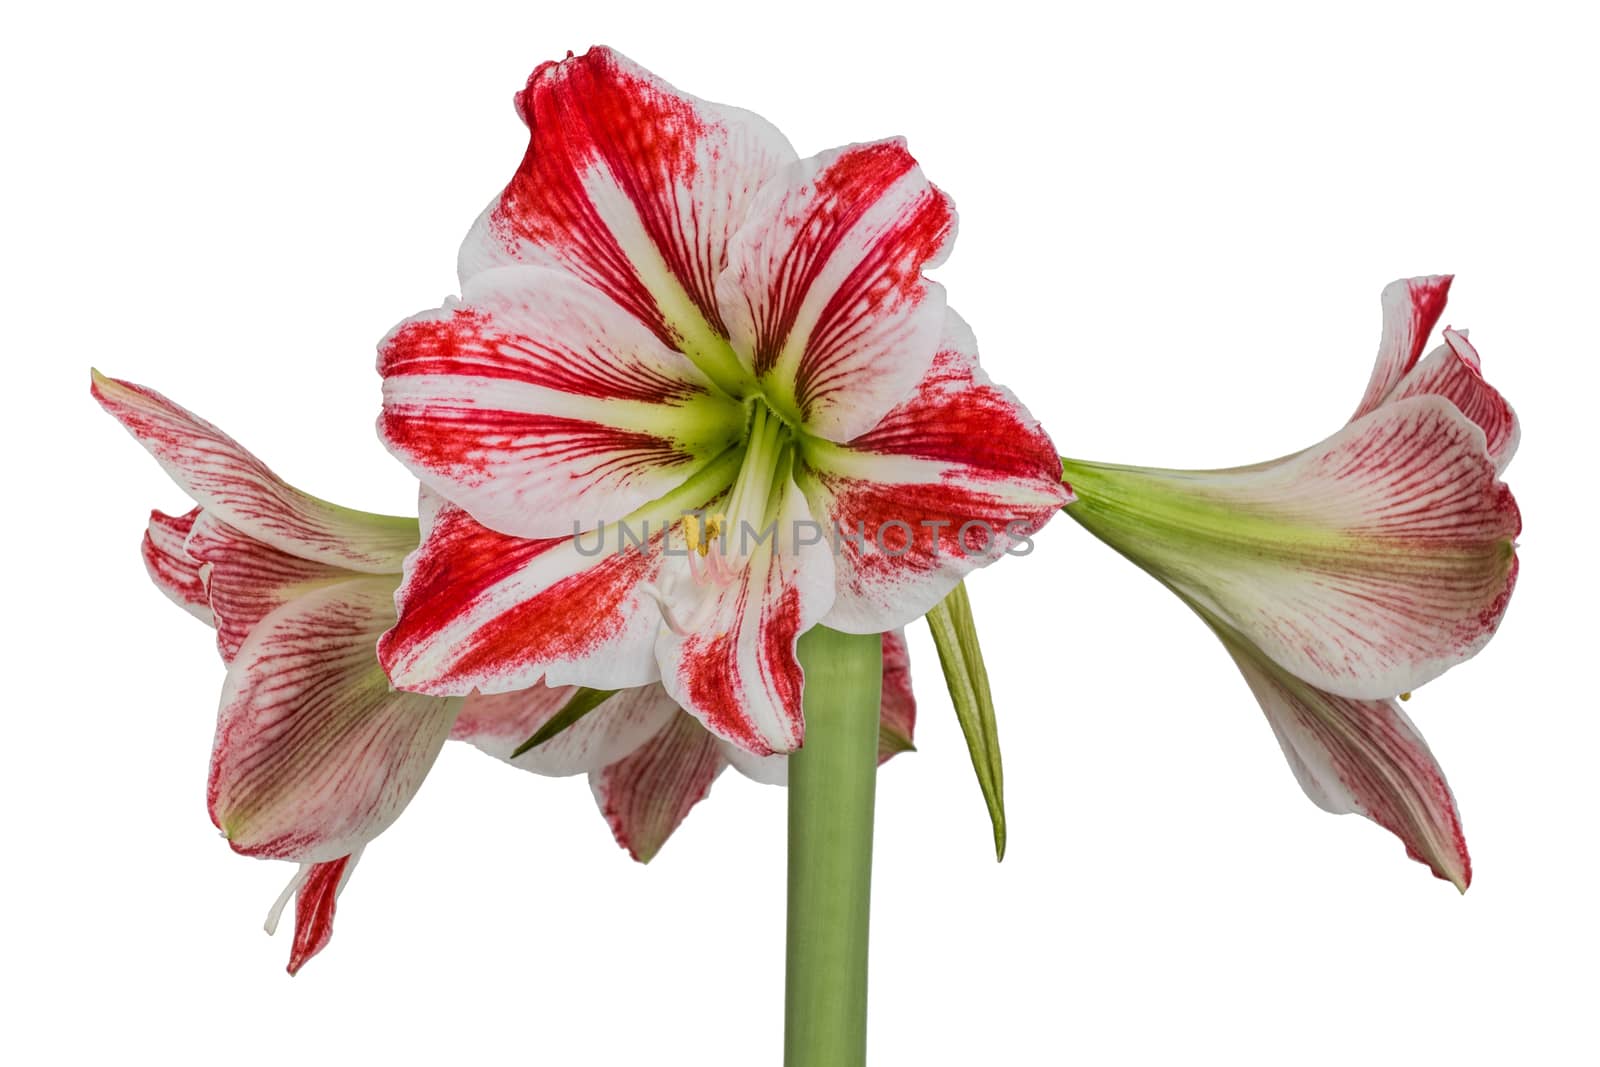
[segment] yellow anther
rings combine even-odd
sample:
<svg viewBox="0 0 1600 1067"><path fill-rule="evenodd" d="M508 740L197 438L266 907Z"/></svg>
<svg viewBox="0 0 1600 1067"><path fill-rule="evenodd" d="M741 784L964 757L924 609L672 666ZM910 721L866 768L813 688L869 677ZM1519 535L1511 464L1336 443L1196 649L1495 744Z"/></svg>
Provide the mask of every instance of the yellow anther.
<svg viewBox="0 0 1600 1067"><path fill-rule="evenodd" d="M712 542L718 539L725 521L725 515L721 513L709 516L703 522L698 514L688 513L682 517L684 536L688 547L703 557L707 555Z"/></svg>
<svg viewBox="0 0 1600 1067"><path fill-rule="evenodd" d="M1410 691L1399 693L1399 699L1402 701L1410 701L1412 694Z"/></svg>

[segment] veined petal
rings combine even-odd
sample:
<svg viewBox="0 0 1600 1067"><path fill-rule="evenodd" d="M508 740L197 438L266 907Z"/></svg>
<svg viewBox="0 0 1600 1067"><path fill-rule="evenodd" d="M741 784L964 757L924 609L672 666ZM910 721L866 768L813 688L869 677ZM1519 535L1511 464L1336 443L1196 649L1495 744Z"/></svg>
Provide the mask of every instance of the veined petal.
<svg viewBox="0 0 1600 1067"><path fill-rule="evenodd" d="M270 613L306 593L361 576L345 568L295 557L235 529L206 512L195 523L185 545L186 552L199 562L217 631L218 646L224 662L231 663L250 632Z"/></svg>
<svg viewBox="0 0 1600 1067"><path fill-rule="evenodd" d="M331 941L337 899L354 870L361 854L359 848L351 854L334 860L303 865L270 911L265 927L269 935L274 934L283 909L292 895L295 902L295 931L287 970L292 977Z"/></svg>
<svg viewBox="0 0 1600 1067"><path fill-rule="evenodd" d="M638 862L648 863L695 805L707 795L713 782L727 765L716 739L693 718L681 712L673 716L657 734L630 755L589 775L592 792L618 843Z"/></svg>
<svg viewBox="0 0 1600 1067"><path fill-rule="evenodd" d="M681 629L670 626L661 629L656 645L665 689L713 733L759 756L799 748L803 731L801 702L802 672L796 653L797 638L827 613L834 596L834 563L821 527L815 523L799 489L786 477L771 524L762 531L730 531L727 536L750 556L729 584L690 584L685 574L667 593L675 617L694 620Z"/></svg>
<svg viewBox="0 0 1600 1067"><path fill-rule="evenodd" d="M564 776L597 770L628 755L660 731L680 710L658 683L618 692L553 738L513 759L510 754L559 712L576 691L574 687L535 686L522 691L488 695L474 693L466 698L451 735L519 768L541 775Z"/></svg>
<svg viewBox="0 0 1600 1067"><path fill-rule="evenodd" d="M668 532L686 511L702 507L731 483L738 460L710 466L680 491L601 529L580 535L534 540L502 535L476 522L465 510L426 492L422 503L424 544L406 563L405 576L398 593L399 621L379 642L379 657L396 687L439 695L510 692L539 683L625 690L660 679L653 646L662 621L655 588L685 561L666 555Z"/></svg>
<svg viewBox="0 0 1600 1067"><path fill-rule="evenodd" d="M192 615L209 625L215 624L200 572L201 564L184 551L184 544L203 509L197 507L181 517L169 516L157 510L152 510L141 548L147 572L154 583L169 599Z"/></svg>
<svg viewBox="0 0 1600 1067"><path fill-rule="evenodd" d="M903 631L890 631L882 634L883 669L878 760L880 766L897 754L914 750L915 699L912 691L909 659ZM741 775L763 784L787 786L787 755L758 756L727 742L719 742L723 756Z"/></svg>
<svg viewBox="0 0 1600 1067"><path fill-rule="evenodd" d="M1220 624L1213 624L1260 704L1303 790L1320 808L1338 814L1354 812L1371 819L1400 838L1411 857L1429 866L1436 875L1465 892L1471 880L1471 864L1454 799L1442 772L1420 734L1393 700L1355 700L1323 691L1290 674L1251 646L1248 639Z"/></svg>
<svg viewBox="0 0 1600 1067"><path fill-rule="evenodd" d="M1073 498L1062 482L1059 458L1048 436L1012 393L992 383L979 366L973 333L955 312L948 312L939 349L918 386L871 430L842 447L812 440L797 478L813 510L837 538L837 600L824 625L850 633L881 632L901 626L932 608L967 574L1013 550L1023 553L1028 539Z"/></svg>
<svg viewBox="0 0 1600 1067"><path fill-rule="evenodd" d="M233 527L290 554L365 573L398 573L403 557L417 545L417 531L412 519L377 515L339 507L292 488L229 436L151 389L93 373L92 395L144 446L195 501Z"/></svg>
<svg viewBox="0 0 1600 1067"><path fill-rule="evenodd" d="M1445 397L1484 432L1488 454L1497 472L1503 472L1514 454L1520 435L1519 426L1513 410L1497 390L1487 383L1481 372L1481 360L1463 332L1447 329L1444 333L1445 344L1431 353L1407 374L1385 399L1386 404L1411 396L1432 394Z"/></svg>
<svg viewBox="0 0 1600 1067"><path fill-rule="evenodd" d="M914 734L916 706L912 683L908 648L902 630L882 633L883 676L880 715L879 765L885 763L896 754L914 750Z"/></svg>
<svg viewBox="0 0 1600 1067"><path fill-rule="evenodd" d="M1387 285L1382 293L1383 333L1373 372L1366 390L1351 422L1376 409L1417 362L1425 348L1428 338L1443 312L1453 276L1441 275L1398 280Z"/></svg>
<svg viewBox="0 0 1600 1067"><path fill-rule="evenodd" d="M393 578L361 578L308 593L265 617L238 651L224 685L208 790L211 817L235 850L248 855L316 863L344 857L389 827L414 795L448 735L459 704L391 690L373 652L379 635L394 621Z"/></svg>
<svg viewBox="0 0 1600 1067"><path fill-rule="evenodd" d="M478 221L461 249L459 270L464 284L486 268L518 262L557 266L597 288L653 330L664 344L683 350L724 387L733 387L743 375L726 343L714 288L730 235L738 228L757 189L796 155L784 136L756 114L685 95L612 50L596 47L583 55L539 66L515 101L531 135L528 151L510 184Z"/></svg>
<svg viewBox="0 0 1600 1067"><path fill-rule="evenodd" d="M1066 513L1199 607L1251 641L1280 666L1314 686L1354 699L1378 699L1414 689L1476 652L1491 637L1505 610L1518 570L1513 539L1521 525L1515 502L1487 457L1483 433L1442 396L1416 396L1384 405L1313 448L1266 466L1207 472L1151 471L1066 462L1063 470L1080 498Z"/></svg>
<svg viewBox="0 0 1600 1067"><path fill-rule="evenodd" d="M747 220L728 245L728 263L717 282L717 296L733 345L760 381L767 399L785 416L828 440L846 441L871 429L926 374L940 335L945 303L943 290L920 273L944 260L953 241L957 217L950 199L925 179L902 139L839 148L787 166L753 200Z"/></svg>
<svg viewBox="0 0 1600 1067"><path fill-rule="evenodd" d="M421 315L397 327L380 346L379 371L384 377L384 409L379 421L380 437L419 479L498 532L524 537L554 537L616 520L682 484L695 469L737 441L746 421L741 404L716 391L690 361L593 287L560 272L536 266L481 271L464 284L463 305Z"/></svg>

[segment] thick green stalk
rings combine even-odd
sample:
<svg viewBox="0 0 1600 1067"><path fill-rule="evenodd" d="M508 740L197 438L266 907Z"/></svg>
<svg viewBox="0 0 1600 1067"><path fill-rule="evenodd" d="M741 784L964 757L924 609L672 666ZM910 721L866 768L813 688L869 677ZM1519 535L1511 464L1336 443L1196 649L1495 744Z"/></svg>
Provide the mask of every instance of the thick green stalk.
<svg viewBox="0 0 1600 1067"><path fill-rule="evenodd" d="M861 1067L865 1064L871 857L882 672L880 635L847 635L816 626L799 640L799 658L805 669L805 744L788 760L788 899L785 1067Z"/></svg>

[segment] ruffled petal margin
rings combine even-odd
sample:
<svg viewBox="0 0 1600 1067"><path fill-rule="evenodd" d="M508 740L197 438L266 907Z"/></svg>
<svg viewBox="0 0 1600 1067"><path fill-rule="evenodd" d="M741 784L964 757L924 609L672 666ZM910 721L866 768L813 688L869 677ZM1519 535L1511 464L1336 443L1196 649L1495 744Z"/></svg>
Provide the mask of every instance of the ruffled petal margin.
<svg viewBox="0 0 1600 1067"><path fill-rule="evenodd" d="M685 95L609 48L593 48L586 54L540 65L515 103L531 134L527 153L511 182L477 222L461 249L459 268L464 285L484 270L516 262L556 267L593 286L652 330L665 345L684 351L722 386L736 393L743 374L727 344L716 296L716 277L726 260L729 237L743 222L757 189L797 156L783 135L758 115Z"/></svg>
<svg viewBox="0 0 1600 1067"><path fill-rule="evenodd" d="M1362 399L1350 421L1354 421L1376 409L1419 360L1431 333L1443 313L1453 278L1447 274L1398 280L1387 285L1381 295L1383 320L1381 340L1373 371Z"/></svg>
<svg viewBox="0 0 1600 1067"><path fill-rule="evenodd" d="M185 542L203 509L197 507L184 515L176 517L153 510L140 548L148 575L156 586L173 602L195 617L209 625L216 625L201 575L201 564L185 551Z"/></svg>

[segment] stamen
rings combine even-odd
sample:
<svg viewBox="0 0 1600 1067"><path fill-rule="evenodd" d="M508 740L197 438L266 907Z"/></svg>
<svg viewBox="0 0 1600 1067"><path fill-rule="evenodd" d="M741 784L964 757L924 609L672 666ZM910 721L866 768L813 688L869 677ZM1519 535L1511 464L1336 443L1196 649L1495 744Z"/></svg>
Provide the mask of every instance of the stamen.
<svg viewBox="0 0 1600 1067"><path fill-rule="evenodd" d="M302 864L297 872L279 896L270 909L263 928L269 936L274 935L283 912L288 903L295 895L307 879L312 868L313 864Z"/></svg>

